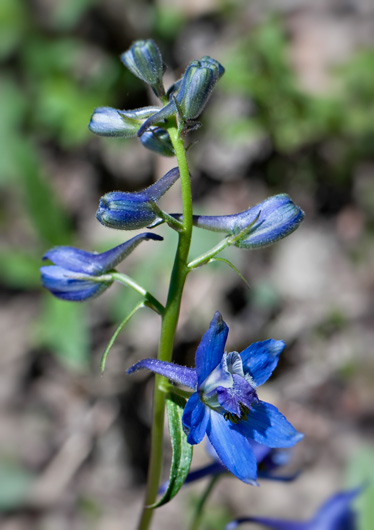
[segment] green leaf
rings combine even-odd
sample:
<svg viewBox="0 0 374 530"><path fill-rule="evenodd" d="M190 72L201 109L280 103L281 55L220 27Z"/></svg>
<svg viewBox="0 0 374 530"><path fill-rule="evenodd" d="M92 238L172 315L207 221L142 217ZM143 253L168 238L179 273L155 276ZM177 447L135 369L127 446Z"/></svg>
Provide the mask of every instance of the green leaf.
<svg viewBox="0 0 374 530"><path fill-rule="evenodd" d="M131 311L122 321L117 328L109 342L107 347L104 352L102 356L100 366L102 374L104 372L107 358L107 357L115 341L122 330L127 323L132 317L140 308L145 307L143 300L137 304Z"/></svg>
<svg viewBox="0 0 374 530"><path fill-rule="evenodd" d="M248 287L246 288L250 288L250 285L242 274L233 263L229 260L225 258L219 257L213 257L210 261L211 262L213 262L217 261L222 262L228 265L240 278L245 284Z"/></svg>
<svg viewBox="0 0 374 530"><path fill-rule="evenodd" d="M44 309L37 323L34 332L34 339L38 346L45 346L51 349L56 356L67 368L78 371L86 369L89 363L89 342L88 329L85 320L85 305L74 302L66 302L58 299L47 293L45 299Z"/></svg>
<svg viewBox="0 0 374 530"><path fill-rule="evenodd" d="M184 483L189 471L193 452L192 446L187 441L187 437L183 430L182 421L182 416L186 400L181 397L170 393L166 400L166 404L168 416L169 428L172 446L172 459L170 471L168 487L162 498L149 508L156 508L162 506L175 497Z"/></svg>

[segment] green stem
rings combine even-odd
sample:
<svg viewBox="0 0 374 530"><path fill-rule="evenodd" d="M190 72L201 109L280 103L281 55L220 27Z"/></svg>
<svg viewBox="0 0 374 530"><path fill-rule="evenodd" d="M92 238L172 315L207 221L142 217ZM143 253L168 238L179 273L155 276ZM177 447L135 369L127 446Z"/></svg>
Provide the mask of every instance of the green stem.
<svg viewBox="0 0 374 530"><path fill-rule="evenodd" d="M165 308L152 294L147 291L131 278L123 273L114 272L109 274L112 279L117 281L122 284L128 286L132 288L144 297L144 304L152 309L161 315L163 315Z"/></svg>
<svg viewBox="0 0 374 530"><path fill-rule="evenodd" d="M180 172L180 179L182 192L183 210L183 220L182 227L178 233L178 244L171 276L167 301L162 317L162 323L158 359L167 362L171 361L175 334L178 321L183 290L188 271L187 265L192 233L192 199L189 172L183 140L179 135L175 118L171 118L166 125L175 151ZM152 519L153 511L149 506L155 503L158 492L162 468L164 418L165 404L165 395L159 387L163 377L156 374L155 379L153 409L153 418L151 440L151 450L145 501L140 521L137 530L148 530Z"/></svg>
<svg viewBox="0 0 374 530"><path fill-rule="evenodd" d="M210 495L216 483L221 475L217 474L212 477L207 486L197 505L189 530L197 530L201 521L204 506Z"/></svg>
<svg viewBox="0 0 374 530"><path fill-rule="evenodd" d="M215 246L196 258L188 264L188 269L191 270L198 267L206 264L215 256L220 252L224 250L230 243L230 239L226 238L221 241Z"/></svg>

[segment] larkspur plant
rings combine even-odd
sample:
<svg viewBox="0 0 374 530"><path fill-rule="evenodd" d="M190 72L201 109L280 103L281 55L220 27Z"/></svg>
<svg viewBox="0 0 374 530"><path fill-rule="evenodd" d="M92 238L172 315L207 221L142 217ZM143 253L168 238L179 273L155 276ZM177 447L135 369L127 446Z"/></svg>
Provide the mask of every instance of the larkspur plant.
<svg viewBox="0 0 374 530"><path fill-rule="evenodd" d="M191 62L182 76L166 92L163 81L165 67L160 50L151 39L134 43L121 57L122 63L137 77L147 84L160 100L160 106L151 106L130 110L99 107L92 114L88 129L100 136L123 138L138 138L144 147L164 156L177 158L177 166L148 188L138 192L112 191L100 199L97 218L104 226L121 230L150 229L164 223L178 234L178 240L166 302L162 303L132 278L116 270L116 266L144 240L162 241L162 237L150 232L143 233L100 255L69 247L55 247L43 256L54 264L41 267L42 283L56 297L70 301L81 301L97 296L116 281L137 291L142 298L117 328L103 356L101 366L103 371L110 348L125 325L140 308L146 306L161 316L161 329L157 358L143 359L127 370L129 374L145 368L155 373L150 463L146 493L138 530L147 530L150 526L154 509L170 501L184 484L212 473L213 478L203 496L190 528L197 530L204 504L217 478L227 471L247 484L257 484L257 477L272 478L272 471L278 467L275 458L276 451L286 451L303 438L275 406L260 399L258 389L271 376L285 345L283 341L271 339L254 343L240 352L224 352L229 329L220 313L216 312L196 351L195 369L173 364L173 347L186 277L194 270L219 259L235 268L229 260L215 257L230 245L247 250L268 246L289 235L298 228L304 217L302 210L285 194L275 195L244 211L230 215L193 215L190 174L184 145L186 134L200 126L199 119L217 83L225 71L218 61L207 56ZM191 260L189 254L194 225L200 229L223 233L223 238L217 245ZM204 470L189 474L193 446L201 442L206 434L213 448L216 462ZM165 407L167 411L173 453L167 485L160 490L162 463ZM182 213L168 213L161 209L159 202L167 191L179 179L181 187ZM232 528L242 522L251 521L286 528L281 521L257 518L234 520ZM291 523L289 528L301 528L337 530L337 526ZM349 505L351 497L343 502L339 520L343 521ZM322 509L314 520L324 520L324 513L331 511ZM334 499L325 506L337 506ZM296 475L289 475L283 480L291 480Z"/></svg>

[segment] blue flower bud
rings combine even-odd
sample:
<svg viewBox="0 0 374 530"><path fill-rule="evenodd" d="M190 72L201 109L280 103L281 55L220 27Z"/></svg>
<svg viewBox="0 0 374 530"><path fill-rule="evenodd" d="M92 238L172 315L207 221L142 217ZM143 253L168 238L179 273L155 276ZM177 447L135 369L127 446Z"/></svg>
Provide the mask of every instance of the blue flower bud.
<svg viewBox="0 0 374 530"><path fill-rule="evenodd" d="M234 242L237 247L251 249L266 246L271 244L295 231L304 218L304 212L297 206L293 202L287 194L279 194L269 198L255 206L237 214L220 216L200 216L198 215L193 217L193 224L198 227L212 231L223 232L236 236L243 232L243 236ZM177 219L181 219L182 215L172 215Z"/></svg>
<svg viewBox="0 0 374 530"><path fill-rule="evenodd" d="M150 127L140 138L141 143L147 148L161 155L170 157L175 155L174 149L169 135L167 131L158 127Z"/></svg>
<svg viewBox="0 0 374 530"><path fill-rule="evenodd" d="M96 216L99 221L104 225L112 228L130 230L143 228L161 220L155 212L153 206L179 178L179 168L174 168L165 175L154 184L142 191L133 193L123 192L111 192L105 195L101 198Z"/></svg>
<svg viewBox="0 0 374 530"><path fill-rule="evenodd" d="M205 55L200 61L194 61L189 64L183 77L180 87L175 95L173 94L185 120L193 120L199 117L203 110L208 100L217 81L221 78L225 71L222 65L217 61Z"/></svg>
<svg viewBox="0 0 374 530"><path fill-rule="evenodd" d="M98 135L103 136L128 138L135 137L139 129L145 120L159 111L159 107L145 107L128 111L115 109L110 107L99 107L93 111L89 125L90 131Z"/></svg>
<svg viewBox="0 0 374 530"><path fill-rule="evenodd" d="M188 66L182 79L173 85L168 93L170 102L157 113L149 118L147 120L138 131L138 136L141 136L150 126L163 120L177 113L184 122L192 122L200 116L208 100L217 81L221 78L225 71L222 65L217 61L205 55L200 61L192 61Z"/></svg>
<svg viewBox="0 0 374 530"><path fill-rule="evenodd" d="M104 276L109 272L135 249L142 241L151 239L156 240L162 240L162 237L152 233L142 233L104 253L91 253L73 247L65 246L56 247L50 250L43 256L43 260L50 260L54 265L40 267L42 285L58 298L70 301L82 301L99 295L114 282L109 275Z"/></svg>
<svg viewBox="0 0 374 530"><path fill-rule="evenodd" d="M165 93L162 80L163 74L165 69L160 50L152 39L148 40L140 40L135 42L128 51L124 52L121 56L121 59L124 65L136 76L152 87L156 96L162 97Z"/></svg>

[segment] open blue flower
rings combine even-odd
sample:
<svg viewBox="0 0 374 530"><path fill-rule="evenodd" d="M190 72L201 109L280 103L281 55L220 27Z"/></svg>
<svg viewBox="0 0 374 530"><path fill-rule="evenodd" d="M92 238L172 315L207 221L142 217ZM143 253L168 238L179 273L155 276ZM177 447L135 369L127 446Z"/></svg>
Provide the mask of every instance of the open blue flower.
<svg viewBox="0 0 374 530"><path fill-rule="evenodd" d="M354 511L352 509L352 503L363 488L359 487L354 489L337 493L331 497L323 504L312 518L306 521L294 521L277 519L262 517L250 517L237 519L231 522L226 526L226 530L235 530L240 524L253 522L274 530L356 530L356 520Z"/></svg>
<svg viewBox="0 0 374 530"><path fill-rule="evenodd" d="M279 356L285 346L283 341L271 340L255 343L241 352L224 353L224 349L228 333L228 328L219 312L216 312L198 347L195 358L196 368L194 369L154 359L143 359L128 370L130 374L140 369L148 369L195 390L186 404L182 419L189 444L198 444L207 435L223 465L233 474L244 482L252 484L256 482L257 472L257 462L250 442L250 438L269 447L291 447L303 437L274 406L258 399L256 389L270 377L278 362Z"/></svg>
<svg viewBox="0 0 374 530"><path fill-rule="evenodd" d="M70 301L82 301L99 295L114 282L108 273L138 246L144 240L162 240L162 237L152 233L143 233L103 253L91 253L73 247L63 246L52 248L43 256L43 260L49 260L55 264L40 267L42 285L58 298Z"/></svg>

